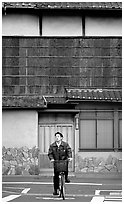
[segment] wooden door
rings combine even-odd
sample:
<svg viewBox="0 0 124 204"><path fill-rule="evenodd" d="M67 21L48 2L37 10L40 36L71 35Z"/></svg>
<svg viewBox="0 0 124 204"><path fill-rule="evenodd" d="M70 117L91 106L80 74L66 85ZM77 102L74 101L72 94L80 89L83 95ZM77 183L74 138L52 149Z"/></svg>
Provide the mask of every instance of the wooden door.
<svg viewBox="0 0 124 204"><path fill-rule="evenodd" d="M52 165L49 160L48 155L48 151L50 144L54 142L55 140L55 133L58 131L62 133L64 137L63 136L63 141L68 142L72 150L73 158L74 158L74 136L73 125L71 124L48 124L42 125L44 124L39 124L39 142L40 156L39 160L40 164L40 168L43 169L51 169L52 167ZM69 165L69 171L73 171L74 169L74 160Z"/></svg>

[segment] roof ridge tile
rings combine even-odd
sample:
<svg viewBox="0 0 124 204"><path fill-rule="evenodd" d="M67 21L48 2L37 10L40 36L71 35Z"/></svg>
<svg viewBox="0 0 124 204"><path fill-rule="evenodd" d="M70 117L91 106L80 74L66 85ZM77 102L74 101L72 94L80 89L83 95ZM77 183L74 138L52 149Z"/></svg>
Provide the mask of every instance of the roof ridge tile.
<svg viewBox="0 0 124 204"><path fill-rule="evenodd" d="M49 8L54 9L54 8L63 9L67 8L78 9L122 9L122 2L2 2L2 7L18 8L18 7L22 8L26 7L26 8L30 7L34 8L36 7L40 9L51 9Z"/></svg>

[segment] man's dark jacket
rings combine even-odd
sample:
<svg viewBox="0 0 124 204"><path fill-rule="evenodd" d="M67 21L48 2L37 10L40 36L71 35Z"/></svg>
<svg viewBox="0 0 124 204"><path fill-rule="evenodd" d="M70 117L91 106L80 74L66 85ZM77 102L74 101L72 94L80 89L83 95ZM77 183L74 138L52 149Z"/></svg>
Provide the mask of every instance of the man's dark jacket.
<svg viewBox="0 0 124 204"><path fill-rule="evenodd" d="M51 161L51 159L58 160L65 160L69 158L72 158L72 152L70 147L67 142L62 141L59 147L58 149L58 147L56 143L57 142L55 142L51 144L48 152L48 156Z"/></svg>

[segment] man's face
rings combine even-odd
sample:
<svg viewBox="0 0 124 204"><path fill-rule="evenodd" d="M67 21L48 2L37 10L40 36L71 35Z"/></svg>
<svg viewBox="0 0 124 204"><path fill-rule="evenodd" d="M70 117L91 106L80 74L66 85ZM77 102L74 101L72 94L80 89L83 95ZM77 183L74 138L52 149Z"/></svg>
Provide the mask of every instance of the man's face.
<svg viewBox="0 0 124 204"><path fill-rule="evenodd" d="M63 138L59 135L61 134L56 134L55 138L56 142L60 142L62 139Z"/></svg>

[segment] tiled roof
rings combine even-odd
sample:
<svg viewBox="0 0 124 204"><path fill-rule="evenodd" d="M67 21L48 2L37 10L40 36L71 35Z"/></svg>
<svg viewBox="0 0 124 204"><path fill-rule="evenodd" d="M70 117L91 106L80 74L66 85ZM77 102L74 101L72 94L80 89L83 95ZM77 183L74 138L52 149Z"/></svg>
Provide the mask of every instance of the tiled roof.
<svg viewBox="0 0 124 204"><path fill-rule="evenodd" d="M44 97L40 96L3 96L2 99L2 104L3 108L45 108L47 107L47 103Z"/></svg>
<svg viewBox="0 0 124 204"><path fill-rule="evenodd" d="M3 96L2 99L2 107L5 108L47 108L47 104L64 104L70 101L99 101L104 102L102 101L111 102L121 102L122 100L122 92L119 88L119 90L115 89L111 90L105 89L66 89L66 98L64 97L53 97L55 96L50 97L46 96L47 97L39 96Z"/></svg>
<svg viewBox="0 0 124 204"><path fill-rule="evenodd" d="M4 6L10 8L29 8L46 9L122 9L122 3L120 2L3 2L2 4L3 8Z"/></svg>
<svg viewBox="0 0 124 204"><path fill-rule="evenodd" d="M45 96L46 99L48 104L65 104L66 102L66 98L62 96Z"/></svg>
<svg viewBox="0 0 124 204"><path fill-rule="evenodd" d="M109 102L107 101L116 102L121 102L122 100L122 92L119 88L119 90L115 89L109 89L111 90L107 89L68 89L66 90L67 92L67 100L70 101L70 100L73 101L77 100L80 101L80 100L87 101L105 101Z"/></svg>

